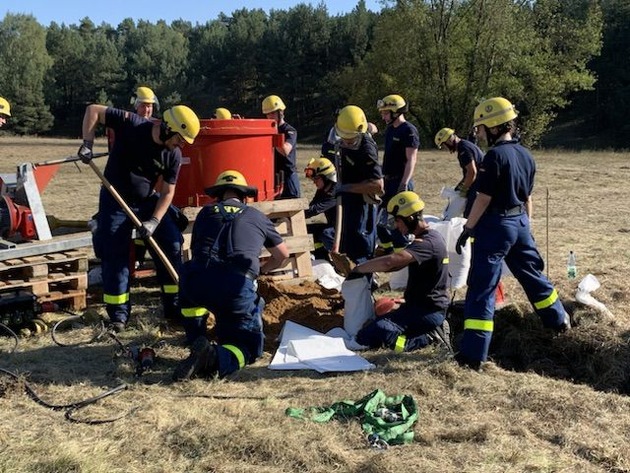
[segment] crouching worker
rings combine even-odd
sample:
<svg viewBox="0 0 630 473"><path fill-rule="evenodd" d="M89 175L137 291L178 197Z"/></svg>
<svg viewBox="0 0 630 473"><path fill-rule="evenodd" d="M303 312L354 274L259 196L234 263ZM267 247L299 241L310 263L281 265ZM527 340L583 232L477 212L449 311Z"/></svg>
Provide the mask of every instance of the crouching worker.
<svg viewBox="0 0 630 473"><path fill-rule="evenodd" d="M192 343L190 355L177 366L173 375L175 381L197 377L223 377L255 361L262 353L264 339L262 321L264 301L257 293L257 277L281 266L289 254L285 244L270 220L258 210L246 205L246 198L256 196L256 188L248 186L244 177L239 171L229 170L219 174L215 185L205 190L208 195L217 198L217 202L205 206L198 215L193 226L191 249L193 258L183 266L180 279L180 297L187 342ZM218 346L206 339L206 324L209 310L215 315ZM272 255L261 268L259 257L263 245Z"/></svg>
<svg viewBox="0 0 630 473"><path fill-rule="evenodd" d="M316 191L314 196L305 212L305 217L310 218L324 213L325 222L311 223L306 224L308 233L313 235L315 251L312 253L316 259L328 260L328 253L333 249L335 225L337 211L336 206L335 190L337 182L337 175L334 164L328 159L322 155L321 157L311 159L308 163L305 169L305 176L309 179L311 179L316 187Z"/></svg>
<svg viewBox="0 0 630 473"><path fill-rule="evenodd" d="M349 277L354 277L375 272L389 272L408 267L409 274L407 287L404 294L404 302L396 309L370 322L358 332L356 340L359 344L373 348L387 347L399 352L404 352L420 349L432 343L440 343L452 351L450 343L450 329L444 315L448 305L447 285L448 281L448 256L445 241L437 231L430 229L423 219L424 203L417 194L411 191L404 191L393 196L388 203L387 211L394 219L396 229L404 235L413 235L414 239L406 248L401 251L369 260L356 266Z"/></svg>

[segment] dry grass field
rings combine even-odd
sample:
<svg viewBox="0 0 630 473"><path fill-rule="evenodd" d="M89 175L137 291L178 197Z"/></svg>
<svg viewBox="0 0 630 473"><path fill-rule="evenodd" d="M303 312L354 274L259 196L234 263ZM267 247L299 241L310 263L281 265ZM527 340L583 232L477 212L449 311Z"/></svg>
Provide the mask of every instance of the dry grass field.
<svg viewBox="0 0 630 473"><path fill-rule="evenodd" d="M498 313L491 360L478 372L460 368L437 347L398 356L386 350L363 353L378 368L366 373L323 375L308 371L276 372L266 369L273 353L228 379L171 384L170 374L177 361L187 354L180 331L164 331L154 370L137 379L124 359L116 357L117 345L107 338L88 345L66 348L55 345L48 334L21 340L17 352L8 355L11 339L0 336L0 367L20 374L20 382L0 374L0 472L60 473L169 472L354 472L358 473L411 472L495 473L504 472L630 472L630 220L627 208L630 191L630 159L625 153L538 151L533 230L551 278L573 316L574 329L556 338L545 332L527 304L523 292L513 279L505 280L509 305ZM285 417L286 407L326 406L343 399L358 399L378 388L390 395L413 395L420 411L413 444L381 450L369 449L358 422L316 424ZM47 213L63 219L88 219L96 210L99 181L87 166L66 164L42 196ZM445 152L421 150L415 179L417 189L426 202L428 214L439 215L444 205L438 194L443 185L455 185L460 173L455 157ZM17 163L45 161L75 154L79 140L4 138L0 138L0 173L14 172ZM146 280L133 286L134 324L120 338L123 343L148 343L158 338L160 306L156 289ZM126 383L127 389L72 414L79 419L105 419L127 414L115 422L98 425L69 422L60 411L39 406L23 392L25 381L50 404L73 403ZM587 272L596 275L602 286L593 295L614 314L610 319L575 302L576 285ZM579 276L575 281L566 278L566 257L571 249L577 254ZM318 150L304 147L299 149L300 170ZM90 336L85 329L63 334L73 342ZM96 296L89 305L103 313ZM314 191L303 181L308 198ZM303 296L294 305L305 304Z"/></svg>

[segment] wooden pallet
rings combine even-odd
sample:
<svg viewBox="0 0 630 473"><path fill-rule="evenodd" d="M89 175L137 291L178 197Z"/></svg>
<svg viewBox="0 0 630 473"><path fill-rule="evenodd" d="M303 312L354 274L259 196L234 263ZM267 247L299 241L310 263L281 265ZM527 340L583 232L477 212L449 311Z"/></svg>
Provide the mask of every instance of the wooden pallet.
<svg viewBox="0 0 630 473"><path fill-rule="evenodd" d="M308 200L302 199L288 199L250 203L249 205L259 210L272 220L276 229L283 238L290 255L285 264L271 273L268 277L275 280L294 281L312 280L312 269L310 252L313 248L313 237L307 233L304 209L308 208ZM184 232L184 260L190 259L190 249L192 229L195 218L203 207L187 207L182 210L191 222ZM267 249L263 249L260 256L263 263L270 255Z"/></svg>
<svg viewBox="0 0 630 473"><path fill-rule="evenodd" d="M85 253L75 250L69 251L17 258L0 262L0 292L6 292L21 289L27 289L37 296L39 302L53 301L58 302L65 302L74 310L85 308L86 304L86 291L88 284L87 272L88 268L88 259Z"/></svg>

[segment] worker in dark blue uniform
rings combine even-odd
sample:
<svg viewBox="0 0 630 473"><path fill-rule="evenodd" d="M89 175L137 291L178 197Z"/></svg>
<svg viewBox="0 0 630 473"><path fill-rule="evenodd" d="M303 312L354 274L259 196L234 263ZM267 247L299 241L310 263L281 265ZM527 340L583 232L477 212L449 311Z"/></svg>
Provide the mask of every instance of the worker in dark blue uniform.
<svg viewBox="0 0 630 473"><path fill-rule="evenodd" d="M199 119L189 107L179 105L165 111L162 123L153 123L131 112L94 104L87 106L83 122L83 143L78 152L79 157L86 163L92 159L92 149L96 128L99 123L115 130L116 138L103 174L142 222L142 226L138 231L142 238L153 236L176 270L180 267L182 236L168 210L174 195L177 176L181 160L181 148L185 143L192 144L200 128ZM130 240L133 226L132 222L107 189L101 187L96 232L94 236L95 252L101 256L104 298L112 330L123 331L130 317L129 278ZM158 280L161 286L164 315L167 319L179 319L178 287L159 258L153 253ZM159 194L153 191L160 176L162 180Z"/></svg>
<svg viewBox="0 0 630 473"><path fill-rule="evenodd" d="M279 134L284 134L284 143L280 146L275 147L274 152L274 169L276 174L282 173L284 177L284 188L278 199L296 198L300 198L300 188L299 177L297 172L296 161L297 132L295 128L286 122L284 117L285 115L286 106L280 97L276 95L270 95L265 98L262 103L262 113L269 119L273 119L277 124Z"/></svg>
<svg viewBox="0 0 630 473"><path fill-rule="evenodd" d="M395 225L399 232L413 238L409 245L397 252L372 259L355 267L349 277L376 272L387 272L399 270L405 267L409 267L409 279L404 295L404 303L397 309L370 322L359 331L356 337L357 343L373 348L387 347L399 352L404 352L420 349L432 343L441 343L450 349L450 330L445 315L448 304L448 255L444 238L436 231L431 229L423 219L424 203L417 194L411 191L405 191L395 195L390 200L386 211L394 218Z"/></svg>
<svg viewBox="0 0 630 473"><path fill-rule="evenodd" d="M390 228L387 224L388 217L387 206L390 199L397 193L414 189L413 176L417 160L417 154L420 144L418 130L414 125L407 121L404 114L408 111L408 104L401 95L391 94L377 101L377 107L382 119L386 124L384 150L382 169L384 177L384 192L380 209L380 216L377 229L379 242L379 253L387 254L405 247L407 242L397 230Z"/></svg>
<svg viewBox="0 0 630 473"><path fill-rule="evenodd" d="M452 128L443 128L436 133L434 141L439 150L444 146L452 153L457 153L457 159L462 170L463 176L459 183L455 186L455 190L459 192L461 196L467 199L463 214L463 218L468 218L476 195L476 188L475 183L482 160L484 155L482 150L475 144L465 139L461 139Z"/></svg>
<svg viewBox="0 0 630 473"><path fill-rule="evenodd" d="M376 143L369 133L368 122L362 109L353 105L349 105L340 110L335 125L335 132L339 139L339 159L338 178L340 172L341 178L336 191L341 200L342 210L342 229L339 249L333 248L333 251L346 254L354 263L360 263L373 257L376 241L376 228L377 210L383 190L383 181L381 167L378 161L378 152Z"/></svg>
<svg viewBox="0 0 630 473"><path fill-rule="evenodd" d="M218 202L204 206L194 222L191 245L192 259L182 267L180 284L182 312L187 341L192 344L190 356L178 365L173 376L175 381L197 377L223 377L255 361L262 353L264 339L262 321L262 313L265 302L257 293L257 279L260 273L265 274L281 266L289 254L285 244L272 223L262 212L245 204L246 198L256 196L257 190L253 187L248 186L244 177L239 171L229 170L219 175L214 186L205 190L208 195L217 198ZM206 323L209 310L214 315L216 323L216 333L219 345L211 344L206 336ZM262 247L267 248L271 256L261 267L259 258Z"/></svg>
<svg viewBox="0 0 630 473"><path fill-rule="evenodd" d="M459 363L476 369L486 360L492 335L495 304L495 293L501 274L503 260L522 286L535 311L541 318L544 326L560 332L570 329L570 320L560 300L557 292L543 273L544 263L531 234L530 221L532 214L532 194L536 168L534 160L529 151L513 138L517 113L513 105L506 98L496 97L484 101L477 106L474 113L474 123L477 127L480 140L485 140L491 148L485 155L480 168L477 187L478 192L470 214L456 245L458 253L469 238L473 236L472 255L464 313L464 331L459 353L455 356Z"/></svg>
<svg viewBox="0 0 630 473"><path fill-rule="evenodd" d="M328 260L328 254L332 249L334 241L334 235L337 210L336 205L335 192L337 181L337 174L333 163L323 155L309 161L305 169L305 174L306 178L312 180L316 188L316 192L304 213L307 219L323 214L325 222L307 223L307 232L313 236L314 244L314 250L313 254L316 259Z"/></svg>

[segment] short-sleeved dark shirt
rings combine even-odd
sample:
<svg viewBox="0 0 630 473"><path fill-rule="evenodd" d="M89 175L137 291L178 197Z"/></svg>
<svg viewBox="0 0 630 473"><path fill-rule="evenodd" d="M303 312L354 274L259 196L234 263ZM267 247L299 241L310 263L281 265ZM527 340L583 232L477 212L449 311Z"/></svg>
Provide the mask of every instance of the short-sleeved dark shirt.
<svg viewBox="0 0 630 473"><path fill-rule="evenodd" d="M236 199L229 199L222 202L226 213L238 215L232 220L231 231L220 231L226 220L217 203L206 205L198 214L193 227L191 249L193 260L203 261L209 258L218 235L218 254L222 261L237 271L244 272L250 272L257 277L260 271L260 263L259 259L262 247L273 248L284 242L268 217L257 209L247 206Z"/></svg>
<svg viewBox="0 0 630 473"><path fill-rule="evenodd" d="M482 150L475 144L462 138L457 145L457 157L459 164L462 169L463 176L465 179L467 170L466 169L469 164L474 161L478 170L480 168L484 155Z"/></svg>
<svg viewBox="0 0 630 473"><path fill-rule="evenodd" d="M499 142L485 154L478 174L477 191L492 197L490 208L499 211L507 210L525 203L529 198L533 190L536 167L531 153L516 140Z"/></svg>
<svg viewBox="0 0 630 473"><path fill-rule="evenodd" d="M427 311L437 311L445 309L448 305L448 255L444 239L441 234L434 230L429 229L404 249L413 256L415 261L408 266L409 274L407 287L404 294L405 302L410 305L420 307Z"/></svg>
<svg viewBox="0 0 630 473"><path fill-rule="evenodd" d="M287 157L284 156L276 150L274 150L274 164L276 172L283 171L288 175L296 172L296 159L297 137L297 132L295 128L287 123L285 121L283 124L278 126L278 132L284 135L285 143L289 143L292 145L292 149Z"/></svg>
<svg viewBox="0 0 630 473"><path fill-rule="evenodd" d="M343 184L350 183L359 183L367 180L380 179L383 177L381 166L378 161L378 149L375 141L370 135L365 134L358 149L354 149L340 148L341 164L341 181Z"/></svg>
<svg viewBox="0 0 630 473"><path fill-rule="evenodd" d="M138 203L150 195L160 175L167 184L175 184L181 161L181 151L178 147L171 151L154 141L152 135L153 123L131 112L112 108L107 108L105 116L105 125L114 130L116 138L113 144L105 170L104 175L128 203Z"/></svg>
<svg viewBox="0 0 630 473"><path fill-rule="evenodd" d="M407 160L406 149L411 148L418 149L420 145L419 136L417 129L414 125L406 120L397 127L390 125L386 128L383 163L383 174L386 176L399 177L403 176Z"/></svg>

